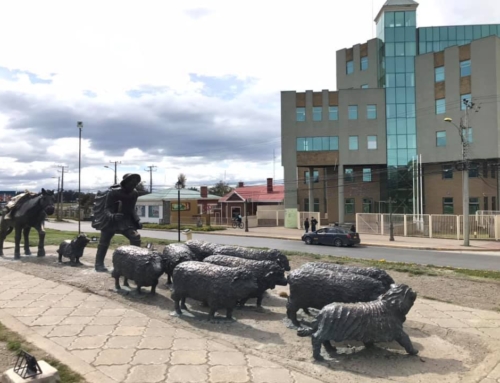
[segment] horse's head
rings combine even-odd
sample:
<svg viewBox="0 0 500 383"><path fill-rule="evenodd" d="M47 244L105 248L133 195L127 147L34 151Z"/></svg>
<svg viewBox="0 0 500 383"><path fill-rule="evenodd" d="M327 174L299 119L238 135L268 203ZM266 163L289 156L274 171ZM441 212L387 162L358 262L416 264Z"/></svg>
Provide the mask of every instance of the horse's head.
<svg viewBox="0 0 500 383"><path fill-rule="evenodd" d="M49 190L46 190L42 188L41 197L39 203L44 211L49 215L53 214L55 210L54 206L55 202L55 199L54 192Z"/></svg>

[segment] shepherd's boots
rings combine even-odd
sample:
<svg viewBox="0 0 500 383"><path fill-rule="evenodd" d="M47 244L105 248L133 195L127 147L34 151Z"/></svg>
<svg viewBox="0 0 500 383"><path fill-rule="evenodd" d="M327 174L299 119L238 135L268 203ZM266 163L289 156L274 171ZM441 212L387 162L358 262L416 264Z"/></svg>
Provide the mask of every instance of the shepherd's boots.
<svg viewBox="0 0 500 383"><path fill-rule="evenodd" d="M98 245L97 253L96 254L95 267L95 271L98 272L108 272L108 269L105 267L104 262L105 257L108 249L108 246L104 245Z"/></svg>

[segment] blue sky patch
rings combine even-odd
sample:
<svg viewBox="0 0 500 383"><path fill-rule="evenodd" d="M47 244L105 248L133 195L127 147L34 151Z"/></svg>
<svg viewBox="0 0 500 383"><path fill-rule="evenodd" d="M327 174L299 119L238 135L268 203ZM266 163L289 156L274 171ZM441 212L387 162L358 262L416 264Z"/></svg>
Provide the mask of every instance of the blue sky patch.
<svg viewBox="0 0 500 383"><path fill-rule="evenodd" d="M239 79L235 76L227 75L229 76L219 77L205 76L191 73L190 76L191 82L202 83L203 85L202 94L208 97L213 97L225 100L229 100L233 99L240 94L250 85L255 82L252 80L243 80Z"/></svg>
<svg viewBox="0 0 500 383"><path fill-rule="evenodd" d="M11 70L5 67L0 66L0 77L10 81L19 81L19 75L24 75L22 74L28 75L29 79L32 84L48 84L52 83L52 79L43 79L39 77L35 74L31 72L19 70L17 69Z"/></svg>

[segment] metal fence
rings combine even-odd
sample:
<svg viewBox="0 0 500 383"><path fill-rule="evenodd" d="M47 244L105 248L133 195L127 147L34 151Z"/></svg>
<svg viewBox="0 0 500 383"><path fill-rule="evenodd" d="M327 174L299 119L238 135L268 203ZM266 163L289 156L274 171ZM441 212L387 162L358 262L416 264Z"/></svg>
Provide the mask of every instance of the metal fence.
<svg viewBox="0 0 500 383"><path fill-rule="evenodd" d="M463 216L453 215L412 215L392 214L393 232L395 236L421 237L451 239L463 239ZM500 240L500 215L471 215L469 218L469 237L472 239L491 239ZM385 235L389 234L391 218L389 214L358 213L356 216L356 231L363 234L372 234Z"/></svg>

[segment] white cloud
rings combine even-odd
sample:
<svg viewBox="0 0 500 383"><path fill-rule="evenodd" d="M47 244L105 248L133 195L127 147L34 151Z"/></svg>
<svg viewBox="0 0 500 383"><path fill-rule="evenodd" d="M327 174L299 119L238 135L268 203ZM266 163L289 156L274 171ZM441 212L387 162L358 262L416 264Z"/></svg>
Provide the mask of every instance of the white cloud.
<svg viewBox="0 0 500 383"><path fill-rule="evenodd" d="M128 0L88 1L78 3L61 0L29 0L21 2L3 2L0 14L0 67L29 72L41 78L53 80L51 84L32 84L28 74L19 74L16 82L0 78L0 96L4 101L0 108L0 186L30 185L37 188L53 181L50 174L56 176L55 165L65 161L70 165L67 181L69 186L76 187L77 146L76 120L84 120L82 184L89 188L108 183L112 175L104 166L111 160L122 160L122 169L144 172L145 165L156 164L159 184L168 184L182 171L194 185L219 179L226 173L226 180L263 181L273 173L272 149L280 150L279 135L279 94L280 90L335 89L335 59L337 50L372 38L374 29L372 20L385 0L353 0L347 1L313 0L306 2L296 0L250 1L219 0L178 2L155 0L140 2ZM488 0L466 1L441 1L421 0L418 15L419 26L471 23L499 23L500 8ZM190 74L213 77L233 76L247 87L231 101L202 95L203 84L191 80ZM127 92L131 90L150 93L134 99ZM283 178L280 160L276 161L276 178ZM230 83L225 91L239 89ZM108 140L104 140L107 131L114 135Z"/></svg>

